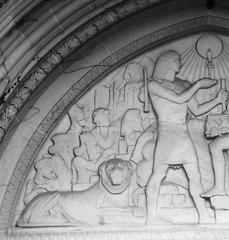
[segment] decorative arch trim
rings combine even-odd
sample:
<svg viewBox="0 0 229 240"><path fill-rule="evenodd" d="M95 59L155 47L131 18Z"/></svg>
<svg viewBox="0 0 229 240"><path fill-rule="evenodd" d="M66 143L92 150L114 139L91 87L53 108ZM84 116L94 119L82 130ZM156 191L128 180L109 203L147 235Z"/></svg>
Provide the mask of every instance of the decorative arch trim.
<svg viewBox="0 0 229 240"><path fill-rule="evenodd" d="M46 78L57 66L63 62L65 58L75 51L88 41L101 32L123 19L137 12L168 0L127 0L107 10L102 13L81 26L60 43L55 46L45 57L41 59L31 71L22 79L21 79L15 84L19 86L11 93L6 102L2 108L2 113L0 116L0 142L2 142L11 124L16 117L18 113L31 96L34 91L44 82ZM3 82L8 80L4 78L8 73L8 70L2 65L0 76ZM2 99L2 92L6 83L1 84L0 94Z"/></svg>

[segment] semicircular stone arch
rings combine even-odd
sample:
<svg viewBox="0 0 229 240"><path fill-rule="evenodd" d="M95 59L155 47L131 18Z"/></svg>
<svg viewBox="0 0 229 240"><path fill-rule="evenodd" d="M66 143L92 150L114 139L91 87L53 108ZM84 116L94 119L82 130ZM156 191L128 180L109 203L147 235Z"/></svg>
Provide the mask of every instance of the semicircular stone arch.
<svg viewBox="0 0 229 240"><path fill-rule="evenodd" d="M160 47L173 41L180 39L187 38L192 35L195 36L208 32L216 34L219 33L228 34L228 28L227 28L229 20L226 18L207 15L190 19L158 29L147 34L126 45L110 54L106 58L101 58L99 62L93 67L89 71L85 71L81 78L77 81L73 82L71 86L67 88L65 92L50 109L40 122L30 138L26 140L26 143L14 168L2 200L0 221L1 225L0 230L9 231L16 226L18 201L21 199L21 191L33 166L37 156L52 132L63 118L68 113L72 106L83 98L86 93L90 91L93 87L97 85L121 66L149 51L160 49L158 53L161 51ZM77 64L73 64L68 70L74 74Z"/></svg>

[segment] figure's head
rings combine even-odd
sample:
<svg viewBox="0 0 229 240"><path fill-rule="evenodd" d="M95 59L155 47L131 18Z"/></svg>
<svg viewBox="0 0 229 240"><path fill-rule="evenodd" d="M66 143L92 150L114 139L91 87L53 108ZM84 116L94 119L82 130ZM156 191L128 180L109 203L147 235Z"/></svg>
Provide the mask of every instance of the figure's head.
<svg viewBox="0 0 229 240"><path fill-rule="evenodd" d="M172 50L167 50L160 55L157 60L156 63L153 75L154 78L170 80L174 81L175 74L179 72L181 64L180 61L180 57L178 53L176 51Z"/></svg>
<svg viewBox="0 0 229 240"><path fill-rule="evenodd" d="M115 158L110 160L109 160L101 164L99 168L99 173L101 180L102 183L106 190L113 194L120 194L126 190L130 183L131 176L133 172L133 169L131 164L129 161L125 161L121 159Z"/></svg>
<svg viewBox="0 0 229 240"><path fill-rule="evenodd" d="M72 125L76 125L80 128L90 128L91 126L91 117L89 115L87 110L85 106L80 106L76 104L74 104L71 108L68 113L69 113L70 118L71 122Z"/></svg>
<svg viewBox="0 0 229 240"><path fill-rule="evenodd" d="M104 108L98 108L94 110L92 114L92 118L93 122L96 126L109 126L110 122L110 114L108 109Z"/></svg>

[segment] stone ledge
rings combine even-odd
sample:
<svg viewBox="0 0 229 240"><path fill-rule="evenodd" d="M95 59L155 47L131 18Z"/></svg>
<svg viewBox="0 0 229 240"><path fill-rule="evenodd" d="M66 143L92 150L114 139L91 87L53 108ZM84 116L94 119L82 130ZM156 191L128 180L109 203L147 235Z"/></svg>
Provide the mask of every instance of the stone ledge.
<svg viewBox="0 0 229 240"><path fill-rule="evenodd" d="M30 240L28 239L38 240L55 239L59 240L69 239L67 240L80 239L87 240L96 239L100 240L105 239L115 239L119 240L123 239L154 240L168 239L173 240L191 240L195 239L204 240L217 240L225 240L229 239L229 224L225 225L218 226L210 225L194 225L190 226L184 225L171 225L163 226L141 227L123 227L122 229L113 227L92 228L84 229L78 229L71 227L54 228L18 229L20 228L11 229L11 232L7 234L0 233L0 239L3 240L7 239L18 240Z"/></svg>

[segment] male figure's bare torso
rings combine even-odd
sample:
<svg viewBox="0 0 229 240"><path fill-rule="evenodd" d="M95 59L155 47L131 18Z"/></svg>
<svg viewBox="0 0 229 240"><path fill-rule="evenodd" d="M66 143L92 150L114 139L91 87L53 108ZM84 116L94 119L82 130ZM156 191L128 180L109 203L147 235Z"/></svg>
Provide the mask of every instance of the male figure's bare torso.
<svg viewBox="0 0 229 240"><path fill-rule="evenodd" d="M186 123L187 114L188 108L188 102L180 103L173 102L170 100L157 96L153 94L150 94L150 96L152 103L154 109L157 115L158 120L158 124L160 124L160 122L167 123L165 122L172 123L182 124ZM171 82L166 80L159 80L161 81L153 80L157 83L155 84L160 84L162 87L179 94L186 90L186 89L190 87L191 83L177 79Z"/></svg>

